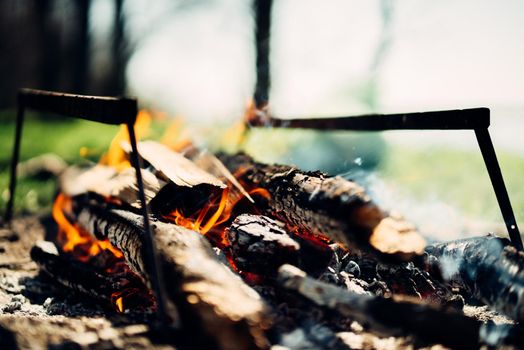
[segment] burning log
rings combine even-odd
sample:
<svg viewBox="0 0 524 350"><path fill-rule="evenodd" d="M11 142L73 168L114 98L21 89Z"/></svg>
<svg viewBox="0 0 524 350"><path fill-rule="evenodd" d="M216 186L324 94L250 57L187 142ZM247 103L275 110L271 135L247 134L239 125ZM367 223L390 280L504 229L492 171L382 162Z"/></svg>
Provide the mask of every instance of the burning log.
<svg viewBox="0 0 524 350"><path fill-rule="evenodd" d="M268 345L263 332L269 326L270 320L269 311L257 293L242 282L242 280L220 262L207 241L201 234L175 225L155 221L151 224L169 298L178 306L184 326L200 328L220 349L234 349L263 348ZM111 243L123 252L130 266L145 279L149 281L149 270L145 263L141 234L142 230L142 218L135 214L119 210L110 210L96 206L82 203L77 209L76 216L79 224L98 237L108 238Z"/></svg>
<svg viewBox="0 0 524 350"><path fill-rule="evenodd" d="M121 273L110 275L95 270L91 265L60 255L56 247L53 243L46 241L37 241L31 250L30 255L32 260L36 262L40 269L60 284L74 291L92 298L101 301L108 306L116 306L120 312L124 312L124 307L121 296L126 295L126 303L125 308L131 310L139 308L142 310L150 310L153 306L153 301L152 296L148 293L144 293L145 289L140 279L130 273Z"/></svg>
<svg viewBox="0 0 524 350"><path fill-rule="evenodd" d="M387 335L412 334L424 341L435 344L442 344L453 348L468 349L478 349L479 343L480 323L475 320L455 311L442 309L410 301L406 299L400 300L389 299L353 293L333 285L321 282L306 276L304 272L291 265L284 265L279 270L279 284L289 290L294 291L315 304L334 311L343 316L352 318L365 327L369 327L376 332Z"/></svg>
<svg viewBox="0 0 524 350"><path fill-rule="evenodd" d="M335 242L341 242L350 247L357 246L386 256L404 259L410 259L422 253L426 242L416 231L414 227L401 218L390 216L371 201L360 186L341 177L331 177L319 172L304 172L290 166L280 165L267 165L255 162L248 155L236 155L232 156L222 155L221 160L246 186L261 187L269 191L271 196L267 213L303 231L318 235L325 235Z"/></svg>
<svg viewBox="0 0 524 350"><path fill-rule="evenodd" d="M489 235L484 237L476 237L428 246L426 250L431 256L427 259L429 269L439 269L442 274L443 279L453 286L457 287L500 312L520 322L524 321L524 253L517 251L508 240Z"/></svg>
<svg viewBox="0 0 524 350"><path fill-rule="evenodd" d="M176 186L190 187L205 184L221 188L227 187L222 181L200 168L191 161L182 155L155 141L143 141L138 144L138 151L140 156L151 165L166 179L171 180ZM131 148L129 144L124 147L130 152Z"/></svg>

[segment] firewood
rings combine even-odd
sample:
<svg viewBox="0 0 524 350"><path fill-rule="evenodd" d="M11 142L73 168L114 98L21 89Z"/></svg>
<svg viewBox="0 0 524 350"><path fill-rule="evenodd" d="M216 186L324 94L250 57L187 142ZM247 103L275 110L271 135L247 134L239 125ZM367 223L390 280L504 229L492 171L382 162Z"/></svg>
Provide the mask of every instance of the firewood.
<svg viewBox="0 0 524 350"><path fill-rule="evenodd" d="M489 235L482 237L470 238L428 246L426 250L434 259L427 259L430 269L439 268L444 280L451 285L458 288L488 305L497 311L502 313L515 320L520 322L524 321L524 253L518 251L510 245L509 240Z"/></svg>
<svg viewBox="0 0 524 350"><path fill-rule="evenodd" d="M453 348L468 349L477 349L479 345L480 322L450 309L443 309L418 303L407 299L399 300L376 297L365 294L356 294L336 286L318 281L306 276L305 272L291 265L283 265L279 270L279 282L281 286L302 296L315 304L338 313L343 316L349 317L376 332L385 335L396 335L411 334L423 341L435 344L442 344Z"/></svg>
<svg viewBox="0 0 524 350"><path fill-rule="evenodd" d="M223 155L219 157L229 169L248 187L262 187L269 191L271 197L267 214L314 235L324 235L336 242L340 242L351 248L357 247L375 252L380 255L405 259L410 259L422 253L426 243L412 225L401 218L392 216L379 208L366 194L363 188L353 182L338 176L332 177L320 172L305 172L291 166L279 165L267 165L255 162L249 156L241 154L231 156Z"/></svg>
<svg viewBox="0 0 524 350"><path fill-rule="evenodd" d="M166 290L170 299L178 306L184 327L198 327L221 349L234 349L265 348L268 344L263 332L270 324L269 311L259 295L219 261L208 242L201 234L178 226L157 221L152 221L152 229L165 279ZM99 237L107 237L112 244L123 252L130 267L148 281L149 275L141 239L142 229L142 218L135 214L120 210L113 210L83 203L77 207L76 216L78 222L83 228Z"/></svg>
<svg viewBox="0 0 524 350"><path fill-rule="evenodd" d="M136 174L134 168L128 168L119 172L111 167L100 165L96 165L86 169L74 166L68 168L60 178L60 185L62 192L70 197L87 193L94 193L106 198L115 198L135 208L140 208L140 203L138 199L138 191L136 179ZM147 205L167 183L158 178L152 173L145 169L141 170L144 187L144 192L146 200Z"/></svg>
<svg viewBox="0 0 524 350"><path fill-rule="evenodd" d="M107 306L115 307L115 300L114 296L128 294L126 291L144 291L143 293L132 293L132 300L126 299L126 302L132 302L126 307L132 307L135 311L151 309L153 305L152 295L145 292L145 287L138 278L131 273L121 273L109 275L97 270L91 265L60 254L55 246L52 242L44 241L37 241L31 250L30 254L33 261L35 261L39 267L57 283L70 289L78 293L100 301Z"/></svg>
<svg viewBox="0 0 524 350"><path fill-rule="evenodd" d="M206 184L222 188L227 187L223 182L214 176L200 168L191 161L182 155L155 141L144 141L138 143L138 150L140 157L156 169L162 175L178 186L191 187L198 185ZM124 149L129 152L131 149L129 144L124 144Z"/></svg>
<svg viewBox="0 0 524 350"><path fill-rule="evenodd" d="M220 179L225 181L229 181L233 186L239 190L241 194L245 196L251 203L255 203L253 199L243 186L238 181L235 177L215 155L210 153L206 151L198 151L195 157L191 158L196 165Z"/></svg>

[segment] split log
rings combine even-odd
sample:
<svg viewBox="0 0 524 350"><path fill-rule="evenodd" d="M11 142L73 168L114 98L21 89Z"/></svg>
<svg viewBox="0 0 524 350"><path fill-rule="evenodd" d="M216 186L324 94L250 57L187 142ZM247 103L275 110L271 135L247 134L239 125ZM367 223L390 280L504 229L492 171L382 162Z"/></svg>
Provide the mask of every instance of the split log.
<svg viewBox="0 0 524 350"><path fill-rule="evenodd" d="M352 318L364 326L384 335L400 335L411 334L423 341L434 344L442 344L453 348L468 349L475 349L479 348L480 323L473 319L453 310L442 309L410 301L389 299L350 292L333 285L321 282L306 276L304 272L292 265L284 265L279 270L279 283L285 288L297 293L315 304L336 312L343 316Z"/></svg>
<svg viewBox="0 0 524 350"><path fill-rule="evenodd" d="M430 269L440 268L444 280L502 313L515 320L520 322L524 321L524 253L518 251L510 245L509 240L491 236L479 237L465 239L428 246L426 250L433 259L427 259Z"/></svg>
<svg viewBox="0 0 524 350"><path fill-rule="evenodd" d="M115 308L115 302L118 296L126 296L125 309L138 311L151 310L153 306L153 298L139 278L130 273L121 273L109 275L97 271L90 265L60 254L53 243L46 241L37 241L31 250L30 255L40 268L43 271L59 284L66 287L71 290L99 301L106 305ZM125 306L120 304L122 312Z"/></svg>
<svg viewBox="0 0 524 350"><path fill-rule="evenodd" d="M271 197L267 214L314 235L324 235L336 242L340 242L352 248L355 246L378 253L384 256L410 259L422 253L426 242L416 231L414 227L401 218L391 216L376 205L366 194L363 188L353 182L338 176L331 177L319 172L304 172L294 167L282 165L267 165L255 162L249 156L241 154L231 156L223 155L219 157L224 163L239 179L247 188L262 187L269 191Z"/></svg>
<svg viewBox="0 0 524 350"><path fill-rule="evenodd" d="M141 158L152 166L162 175L178 186L189 187L205 184L218 187L223 189L227 186L220 180L214 176L200 168L191 161L182 155L155 141L144 141L138 143L138 152ZM132 150L130 144L124 144L123 147L128 153Z"/></svg>
<svg viewBox="0 0 524 350"><path fill-rule="evenodd" d="M152 220L151 225L162 269L168 296L178 307L184 327L199 329L221 349L265 348L268 344L264 334L265 329L269 327L270 321L269 311L259 295L219 261L205 238L201 234L178 226ZM131 268L147 280L149 275L141 239L142 229L142 218L138 215L120 210L111 210L91 204L82 203L75 211L78 222L83 228L99 237L108 238L111 243L122 251Z"/></svg>
<svg viewBox="0 0 524 350"><path fill-rule="evenodd" d="M135 208L140 208L141 204L138 198L138 191L136 179L136 173L134 168L128 168L119 172L114 168L98 164L89 168L85 168L74 166L68 168L60 178L60 188L63 193L70 197L88 193L93 193L106 198L115 198ZM145 169L141 169L146 204L148 204L167 183L159 179L151 172Z"/></svg>

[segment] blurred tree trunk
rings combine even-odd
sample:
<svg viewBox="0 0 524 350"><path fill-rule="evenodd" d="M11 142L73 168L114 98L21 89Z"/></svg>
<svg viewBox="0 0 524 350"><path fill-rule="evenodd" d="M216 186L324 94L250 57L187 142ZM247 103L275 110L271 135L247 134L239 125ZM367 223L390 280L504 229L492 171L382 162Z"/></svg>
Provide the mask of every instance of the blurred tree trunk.
<svg viewBox="0 0 524 350"><path fill-rule="evenodd" d="M89 34L89 16L90 0L76 0L74 3L76 8L75 10L78 19L77 23L76 38L76 47L75 62L73 76L73 91L79 93L86 93L88 84L89 50L90 41Z"/></svg>
<svg viewBox="0 0 524 350"><path fill-rule="evenodd" d="M124 93L125 85L125 69L127 62L127 51L128 49L125 32L125 21L123 11L124 0L115 0L115 4L112 45L111 49L112 51L112 64L113 68L111 72L106 93L110 95L120 95Z"/></svg>

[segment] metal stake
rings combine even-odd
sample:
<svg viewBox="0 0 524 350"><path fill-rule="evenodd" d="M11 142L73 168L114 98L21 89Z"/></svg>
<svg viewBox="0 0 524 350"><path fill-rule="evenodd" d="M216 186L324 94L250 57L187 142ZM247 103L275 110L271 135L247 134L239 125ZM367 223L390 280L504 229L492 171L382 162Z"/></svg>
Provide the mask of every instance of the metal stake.
<svg viewBox="0 0 524 350"><path fill-rule="evenodd" d="M157 300L158 314L161 321L168 319L166 307L165 292L163 277L159 260L156 252L156 248L150 224L148 209L146 203L140 164L138 153L136 137L133 124L128 123L127 128L130 140L132 151L130 155L132 164L135 170L139 198L141 205L141 213L143 217L143 229L144 227L143 241L146 245L146 250L148 253L148 265L152 275L152 287ZM171 320L177 322L179 320Z"/></svg>
<svg viewBox="0 0 524 350"><path fill-rule="evenodd" d="M494 191L504 220L512 243L519 250L523 250L523 245L521 236L517 224L512 207L504 181L491 138L487 128L480 129L475 129L475 134L485 163Z"/></svg>
<svg viewBox="0 0 524 350"><path fill-rule="evenodd" d="M19 160L21 139L24 120L24 113L25 109L23 104L21 102L18 98L18 107L16 123L15 138L10 168L9 194L9 198L7 203L5 215L4 220L6 224L11 224L13 214L13 210L17 178L17 167Z"/></svg>

